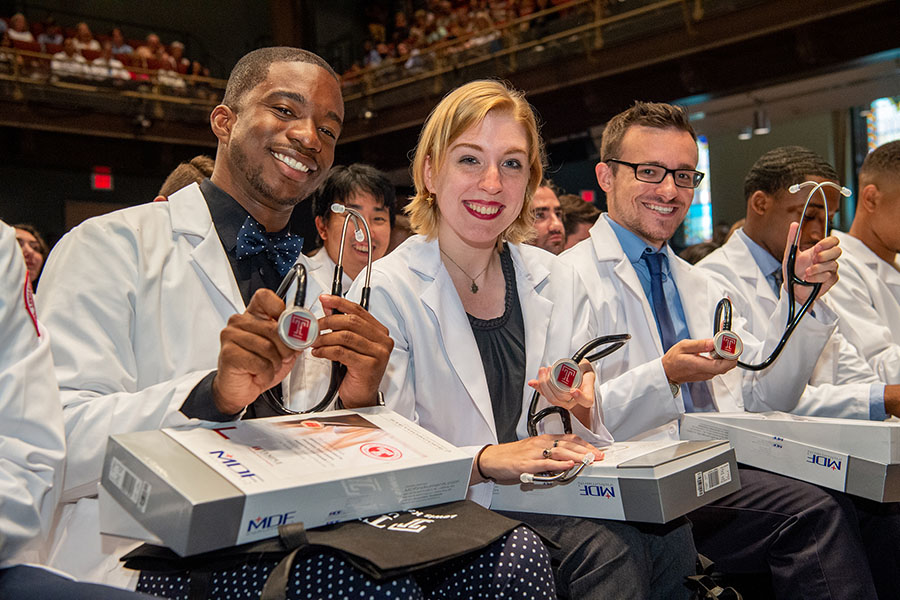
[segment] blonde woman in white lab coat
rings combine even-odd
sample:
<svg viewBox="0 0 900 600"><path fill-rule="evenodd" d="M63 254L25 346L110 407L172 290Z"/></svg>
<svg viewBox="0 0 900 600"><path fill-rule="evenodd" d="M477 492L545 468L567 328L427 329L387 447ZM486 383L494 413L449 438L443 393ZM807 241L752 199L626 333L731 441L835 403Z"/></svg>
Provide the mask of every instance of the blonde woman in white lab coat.
<svg viewBox="0 0 900 600"><path fill-rule="evenodd" d="M387 405L451 442L470 451L473 457L471 498L490 506L493 481L512 483L522 474L564 470L611 441L593 396L593 373L585 373L581 387L570 394L551 391L547 366L577 348L597 333L586 299L572 270L544 250L520 244L531 234L531 198L542 177L543 153L533 111L521 94L496 81L474 81L450 92L432 112L422 131L413 164L416 193L408 210L412 227L418 233L372 267L371 313L389 328L394 347L382 387ZM687 524L647 534L625 523L515 512L515 516L561 546L552 550L558 592L570 598L687 598L682 578L693 571L695 553ZM526 418L532 388L539 388L545 398L571 412L576 435L549 434L527 437Z"/></svg>

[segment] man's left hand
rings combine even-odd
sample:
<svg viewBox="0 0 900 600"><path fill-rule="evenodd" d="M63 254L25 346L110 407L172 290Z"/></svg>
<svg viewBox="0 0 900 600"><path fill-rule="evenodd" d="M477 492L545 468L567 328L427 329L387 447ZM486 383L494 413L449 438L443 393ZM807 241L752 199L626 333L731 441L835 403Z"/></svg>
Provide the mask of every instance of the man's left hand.
<svg viewBox="0 0 900 600"><path fill-rule="evenodd" d="M811 248L797 253L795 265L795 272L798 277L812 283L821 283L822 285L818 298L821 298L838 280L838 259L842 252L839 246L839 239L832 235L819 241ZM795 302L804 303L808 298L813 288L806 286L796 285L795 290ZM798 224L793 222L789 231L786 248L789 248L795 237ZM788 253L785 252L783 271L787 275L787 265ZM790 285L790 279L785 276L784 281L786 285Z"/></svg>
<svg viewBox="0 0 900 600"><path fill-rule="evenodd" d="M339 395L345 407L356 408L376 405L378 388L386 368L394 344L387 328L359 305L344 298L330 295L321 295L320 301L328 316L319 319L319 330L328 332L319 335L312 347L313 356L338 362L346 366L347 372L339 390Z"/></svg>

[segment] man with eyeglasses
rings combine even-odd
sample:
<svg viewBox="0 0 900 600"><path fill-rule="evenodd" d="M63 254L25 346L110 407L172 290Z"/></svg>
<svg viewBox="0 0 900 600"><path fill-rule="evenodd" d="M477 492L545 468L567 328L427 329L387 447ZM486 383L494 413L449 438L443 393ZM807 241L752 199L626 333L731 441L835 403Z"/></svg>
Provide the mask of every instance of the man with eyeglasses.
<svg viewBox="0 0 900 600"><path fill-rule="evenodd" d="M778 360L767 370L758 372L735 369L736 361L711 356L714 307L723 296L737 297L734 290L678 258L667 243L685 217L703 174L695 170L698 160L696 136L684 110L670 105L639 102L607 123L602 142L602 161L595 168L598 182L607 194L609 212L601 215L587 239L561 255L581 275L602 331L629 332L633 338L622 351L594 363L603 422L617 440L657 438L678 439L678 417L688 411L792 410L815 366L815 359L835 329L835 314L817 301L814 315L803 318ZM770 572L777 598L877 598L851 502L812 485L757 470L740 468L741 490L690 514L698 551L714 560L722 571L733 573ZM824 291L836 282L837 239L828 237L797 256L796 271L804 280L821 282ZM769 355L782 334L788 308L784 293L763 336L752 336L738 313L733 328L744 342L743 361L757 362ZM809 291L797 288L797 301L806 301Z"/></svg>

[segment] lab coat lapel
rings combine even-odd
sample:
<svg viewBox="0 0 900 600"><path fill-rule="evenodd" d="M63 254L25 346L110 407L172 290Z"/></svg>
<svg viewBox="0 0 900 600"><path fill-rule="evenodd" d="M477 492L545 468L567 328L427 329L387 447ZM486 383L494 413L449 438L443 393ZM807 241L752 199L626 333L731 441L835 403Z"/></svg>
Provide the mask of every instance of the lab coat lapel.
<svg viewBox="0 0 900 600"><path fill-rule="evenodd" d="M634 268L630 262L610 225L604 220L609 217L604 213L591 230L591 237L594 250L599 262L614 263L614 272L632 297L630 301L625 303L628 311L639 302L643 315L643 323L648 324L647 328L659 355L663 354L662 343L649 301L645 294Z"/></svg>
<svg viewBox="0 0 900 600"><path fill-rule="evenodd" d="M174 236L184 236L193 247L190 254L194 267L200 277L206 280L205 285L211 296L220 295L235 312L244 312L245 306L227 256L222 246L204 198L197 184L192 184L170 196L168 200L171 214Z"/></svg>
<svg viewBox="0 0 900 600"><path fill-rule="evenodd" d="M428 277L432 280L426 283L420 297L425 306L432 312L439 326L441 339L435 341L434 348L436 353L440 347L446 351L451 367L465 387L470 398L496 439L496 431L486 378L479 351L466 314L449 274L440 259L439 248L436 240L424 242L421 251L413 254L413 258L410 262L410 269ZM434 393L442 393L439 389Z"/></svg>
<svg viewBox="0 0 900 600"><path fill-rule="evenodd" d="M515 268L517 289L525 327L525 339L526 363L525 380L536 378L550 337L555 334L549 328L554 305L550 299L540 295L538 291L544 283L550 273L546 266L537 260L526 260L517 247L511 245L510 249ZM524 392L525 396L530 399L531 391L529 387Z"/></svg>

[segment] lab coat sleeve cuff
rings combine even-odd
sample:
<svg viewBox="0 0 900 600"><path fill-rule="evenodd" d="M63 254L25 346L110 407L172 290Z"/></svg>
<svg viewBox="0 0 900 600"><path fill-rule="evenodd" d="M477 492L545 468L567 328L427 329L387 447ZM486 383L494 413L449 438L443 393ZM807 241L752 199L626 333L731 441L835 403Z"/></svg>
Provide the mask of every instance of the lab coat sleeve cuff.
<svg viewBox="0 0 900 600"><path fill-rule="evenodd" d="M869 418L873 421L882 421L886 420L888 416L885 409L884 400L885 384L881 383L876 383L871 385L869 399Z"/></svg>
<svg viewBox="0 0 900 600"><path fill-rule="evenodd" d="M190 418L216 422L226 422L238 419L243 411L233 415L227 415L218 411L215 405L212 386L217 371L213 370L201 380L191 391L180 408L180 412Z"/></svg>

